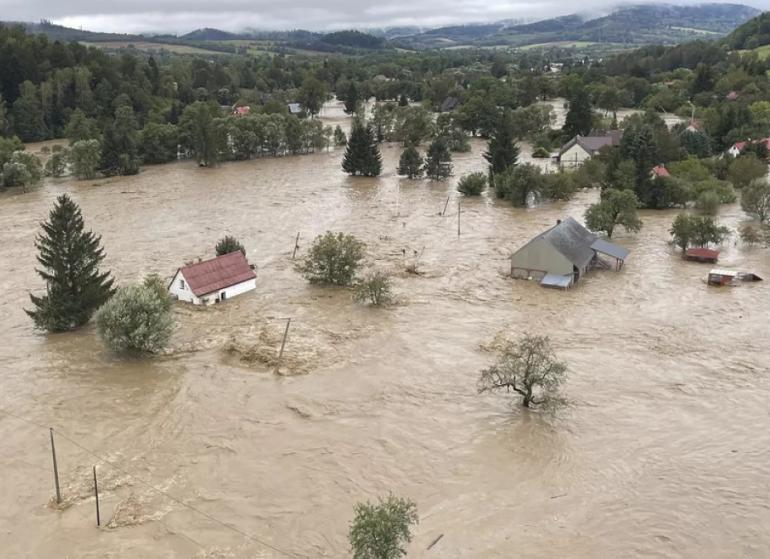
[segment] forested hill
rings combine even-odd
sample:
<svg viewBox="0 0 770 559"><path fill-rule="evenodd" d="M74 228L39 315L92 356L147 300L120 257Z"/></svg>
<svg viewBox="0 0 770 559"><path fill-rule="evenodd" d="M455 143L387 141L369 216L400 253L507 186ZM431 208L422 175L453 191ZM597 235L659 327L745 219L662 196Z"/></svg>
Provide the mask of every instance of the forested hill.
<svg viewBox="0 0 770 559"><path fill-rule="evenodd" d="M727 42L730 48L739 50L746 49L753 49L767 45L770 45L770 12L766 12L735 29L728 37Z"/></svg>

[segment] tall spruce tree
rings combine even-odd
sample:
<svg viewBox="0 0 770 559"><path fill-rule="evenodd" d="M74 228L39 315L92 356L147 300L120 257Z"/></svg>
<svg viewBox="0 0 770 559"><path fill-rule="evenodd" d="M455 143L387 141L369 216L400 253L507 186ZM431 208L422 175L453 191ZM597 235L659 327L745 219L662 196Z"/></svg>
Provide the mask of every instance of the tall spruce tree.
<svg viewBox="0 0 770 559"><path fill-rule="evenodd" d="M569 101L569 110L566 117L563 130L568 137L573 137L577 135L588 135L592 129L593 123L593 114L590 100L587 92L582 87L575 90Z"/></svg>
<svg viewBox="0 0 770 559"><path fill-rule="evenodd" d="M425 167L426 175L430 178L436 180L442 180L450 175L452 171L452 158L446 141L442 136L434 140L430 145L427 152Z"/></svg>
<svg viewBox="0 0 770 559"><path fill-rule="evenodd" d="M397 171L399 175L405 175L408 179L413 179L421 177L424 171L424 161L422 157L415 147L409 146L401 154Z"/></svg>
<svg viewBox="0 0 770 559"><path fill-rule="evenodd" d="M497 119L497 124L490 138L487 151L483 155L489 165L490 184L493 180L495 175L503 173L508 169L515 166L518 162L519 150L515 140L514 130L511 112L506 110L502 117Z"/></svg>
<svg viewBox="0 0 770 559"><path fill-rule="evenodd" d="M380 151L377 144L375 134L373 130L370 126L365 126L361 121L357 120L354 123L343 160L342 167L344 171L354 176L358 175L374 177L380 175L382 164Z"/></svg>
<svg viewBox="0 0 770 559"><path fill-rule="evenodd" d="M661 186L659 179L652 176L652 170L659 162L660 155L653 130L649 125L643 125L633 140L630 149L630 154L635 166L635 192L644 207L656 209L664 207L662 196L662 188L655 188Z"/></svg>
<svg viewBox="0 0 770 559"><path fill-rule="evenodd" d="M42 296L29 295L35 308L26 312L33 320L37 328L53 332L67 331L87 323L96 310L108 300L114 292L109 272L100 272L98 267L105 257L101 242L101 237L85 230L81 210L75 202L65 194L58 197L47 222L41 224L43 231L36 239L35 244L39 252L38 261L42 266L37 273L46 281L46 294Z"/></svg>

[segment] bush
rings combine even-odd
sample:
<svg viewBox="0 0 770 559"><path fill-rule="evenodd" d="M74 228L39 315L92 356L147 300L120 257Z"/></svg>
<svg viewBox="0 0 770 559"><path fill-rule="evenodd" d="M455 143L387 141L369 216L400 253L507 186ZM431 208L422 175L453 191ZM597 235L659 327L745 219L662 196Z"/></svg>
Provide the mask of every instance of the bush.
<svg viewBox="0 0 770 559"><path fill-rule="evenodd" d="M353 559L397 559L406 555L405 546L412 540L410 527L419 522L416 505L411 500L399 498L391 495L386 499L379 499L379 504L363 503L357 504L355 508L355 517L350 527L349 538L353 554Z"/></svg>
<svg viewBox="0 0 770 559"><path fill-rule="evenodd" d="M166 310L170 310L173 304L173 300L168 290L167 283L157 274L150 274L143 280L143 287L153 290L156 294Z"/></svg>
<svg viewBox="0 0 770 559"><path fill-rule="evenodd" d="M53 148L52 153L45 165L45 175L53 177L61 177L66 170L67 162L69 155L69 150L57 144Z"/></svg>
<svg viewBox="0 0 770 559"><path fill-rule="evenodd" d="M392 302L391 280L387 273L376 271L369 274L361 281L357 285L355 296L355 300L360 303L369 303L375 306L379 306Z"/></svg>
<svg viewBox="0 0 770 559"><path fill-rule="evenodd" d="M719 196L714 191L703 191L696 200L695 206L702 214L714 216L718 213L720 202Z"/></svg>
<svg viewBox="0 0 770 559"><path fill-rule="evenodd" d="M117 353L138 354L156 353L165 347L173 331L173 321L167 301L152 286L140 285L119 288L115 295L104 305L99 310L96 315L97 332L108 347Z"/></svg>
<svg viewBox="0 0 770 559"><path fill-rule="evenodd" d="M9 161L4 164L2 168L3 185L8 186L20 186L24 188L38 183L42 177L43 171L41 163L38 157L25 151L15 151L11 156Z"/></svg>
<svg viewBox="0 0 770 559"><path fill-rule="evenodd" d="M749 246L753 246L760 243L763 237L760 228L752 224L744 224L740 226L739 231L740 238L743 243Z"/></svg>
<svg viewBox="0 0 770 559"><path fill-rule="evenodd" d="M217 257L237 251L239 251L244 255L246 254L244 246L235 238L229 235L227 235L217 242L215 249Z"/></svg>
<svg viewBox="0 0 770 559"><path fill-rule="evenodd" d="M480 195L485 190L487 183L487 177L485 173L479 172L475 172L462 176L457 185L457 190L467 196L473 196Z"/></svg>
<svg viewBox="0 0 770 559"><path fill-rule="evenodd" d="M323 235L317 236L303 262L299 264L298 269L309 282L337 285L351 285L364 257L365 244L349 234L328 232Z"/></svg>

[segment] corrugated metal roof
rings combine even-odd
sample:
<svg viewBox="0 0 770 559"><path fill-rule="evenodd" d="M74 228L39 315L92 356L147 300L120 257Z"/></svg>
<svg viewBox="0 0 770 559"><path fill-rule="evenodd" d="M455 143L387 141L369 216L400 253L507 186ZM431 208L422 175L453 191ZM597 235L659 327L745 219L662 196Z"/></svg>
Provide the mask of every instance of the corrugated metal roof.
<svg viewBox="0 0 770 559"><path fill-rule="evenodd" d="M631 253L623 247L602 239L597 239L590 247L597 252L608 255L619 260L624 260Z"/></svg>
<svg viewBox="0 0 770 559"><path fill-rule="evenodd" d="M563 276L565 275L550 274L546 274L542 279L540 283L542 286L549 287L553 287L566 288L570 287L573 281L573 276L571 275Z"/></svg>
<svg viewBox="0 0 770 559"><path fill-rule="evenodd" d="M250 267L244 255L238 250L209 260L185 266L179 270L195 295L200 296L256 278L256 274Z"/></svg>
<svg viewBox="0 0 770 559"><path fill-rule="evenodd" d="M720 253L718 250L716 250L705 248L688 248L685 255L699 258L712 259L716 260Z"/></svg>
<svg viewBox="0 0 770 559"><path fill-rule="evenodd" d="M575 266L582 269L589 263L594 256L594 251L591 247L593 243L597 240L597 236L592 233L576 221L574 218L568 217L552 228L542 234L541 237L555 248Z"/></svg>
<svg viewBox="0 0 770 559"><path fill-rule="evenodd" d="M730 270L720 269L712 269L709 273L709 275L717 275L722 276L733 277L737 276L739 272Z"/></svg>

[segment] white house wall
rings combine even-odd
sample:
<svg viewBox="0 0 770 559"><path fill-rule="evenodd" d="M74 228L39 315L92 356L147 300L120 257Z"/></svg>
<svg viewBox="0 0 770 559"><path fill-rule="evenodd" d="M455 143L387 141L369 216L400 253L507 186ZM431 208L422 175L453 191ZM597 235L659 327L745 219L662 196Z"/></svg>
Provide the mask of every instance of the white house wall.
<svg viewBox="0 0 770 559"><path fill-rule="evenodd" d="M591 155L582 147L579 144L575 144L563 153L560 157L559 161L562 166L578 166L591 157Z"/></svg>
<svg viewBox="0 0 770 559"><path fill-rule="evenodd" d="M189 302L198 305L202 304L207 305L213 304L222 299L222 294L225 293L225 300L232 298L252 290L256 289L256 278L251 279L199 297L194 294L190 288L181 271L178 271L169 287L170 294L181 301ZM184 287L182 287L179 280L184 280Z"/></svg>

